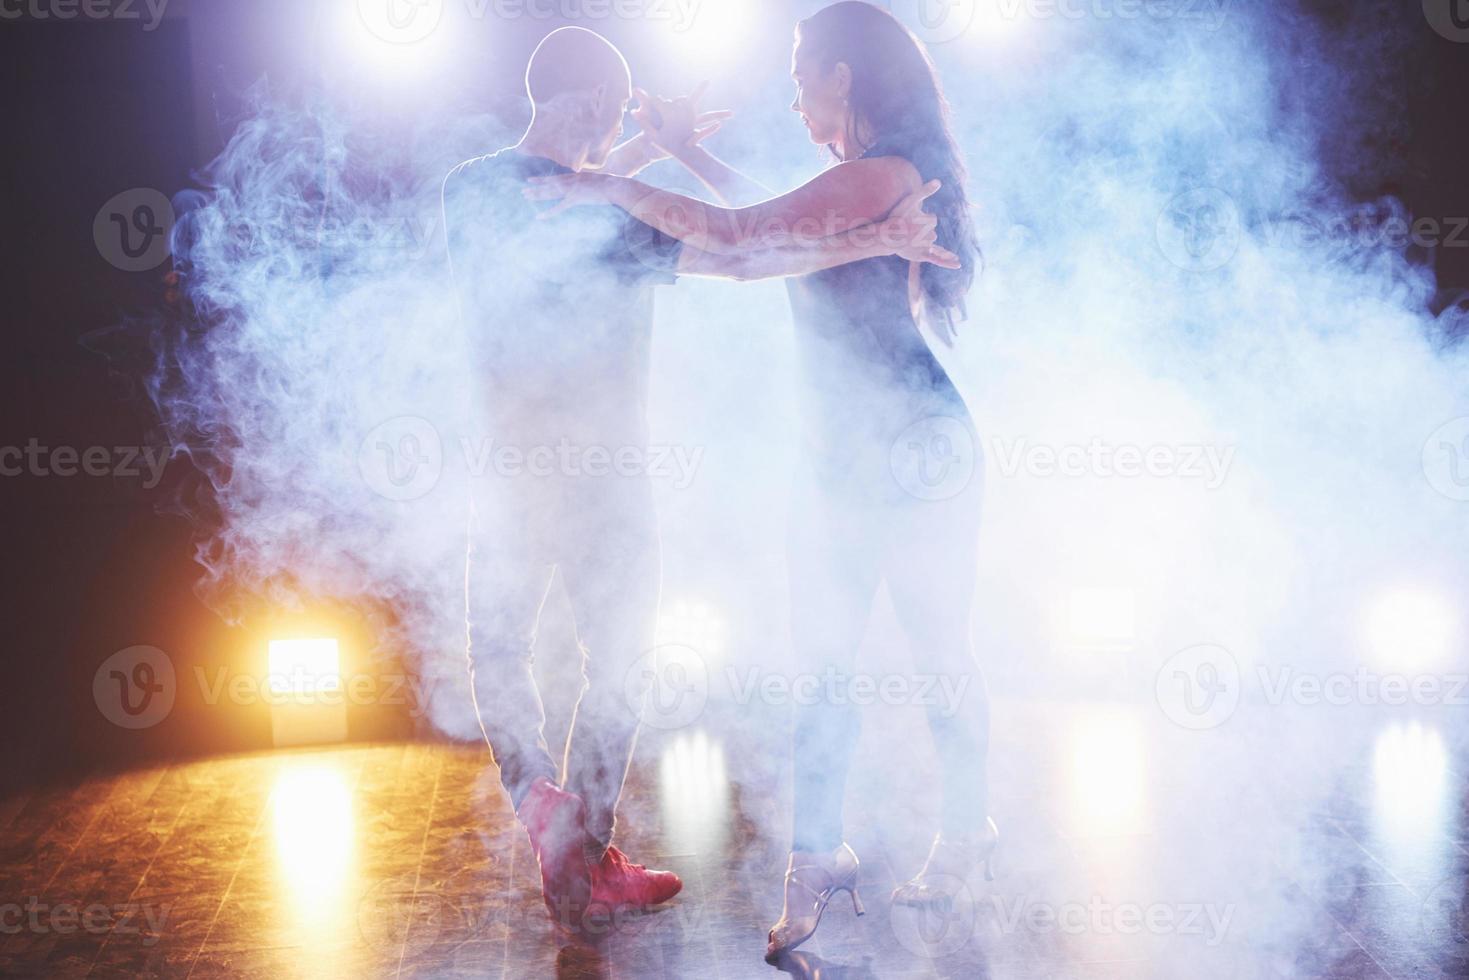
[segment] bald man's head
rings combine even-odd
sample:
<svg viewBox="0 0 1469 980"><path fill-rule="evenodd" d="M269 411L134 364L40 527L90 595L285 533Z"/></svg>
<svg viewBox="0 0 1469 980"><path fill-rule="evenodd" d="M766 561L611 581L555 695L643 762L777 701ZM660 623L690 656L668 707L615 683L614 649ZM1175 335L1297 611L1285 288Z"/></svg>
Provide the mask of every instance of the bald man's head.
<svg viewBox="0 0 1469 980"><path fill-rule="evenodd" d="M598 33L579 27L563 27L555 30L542 39L531 56L526 75L527 91L537 114L556 115L559 124L573 127L590 146L588 164L600 166L620 135L622 120L631 96L631 77L626 61L616 47Z"/></svg>

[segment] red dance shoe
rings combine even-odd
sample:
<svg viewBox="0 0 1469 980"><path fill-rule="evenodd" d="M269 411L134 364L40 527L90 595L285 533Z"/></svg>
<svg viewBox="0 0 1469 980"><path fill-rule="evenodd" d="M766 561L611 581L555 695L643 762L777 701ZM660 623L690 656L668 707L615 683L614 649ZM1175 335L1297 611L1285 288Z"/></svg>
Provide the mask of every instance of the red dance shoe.
<svg viewBox="0 0 1469 980"><path fill-rule="evenodd" d="M535 782L523 801L517 815L526 828L540 868L544 902L555 923L574 929L579 928L592 894L592 871L585 858L586 833L584 829L585 807L580 797L559 788L543 777Z"/></svg>
<svg viewBox="0 0 1469 980"><path fill-rule="evenodd" d="M631 863L623 852L614 846L609 846L600 862L591 868L591 893L592 907L598 911L607 912L623 909L653 906L669 900L682 889L682 880L671 871L649 870L642 865Z"/></svg>

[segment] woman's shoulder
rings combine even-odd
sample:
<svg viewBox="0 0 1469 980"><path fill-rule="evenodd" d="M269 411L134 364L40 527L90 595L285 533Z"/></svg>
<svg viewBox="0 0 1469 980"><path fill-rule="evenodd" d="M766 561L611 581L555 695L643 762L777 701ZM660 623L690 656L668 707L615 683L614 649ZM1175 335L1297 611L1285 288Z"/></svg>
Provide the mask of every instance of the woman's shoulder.
<svg viewBox="0 0 1469 980"><path fill-rule="evenodd" d="M911 192L923 183L918 170L906 157L899 155L865 155L857 158L839 163L825 171L823 175L833 181L875 190L883 189L895 200Z"/></svg>

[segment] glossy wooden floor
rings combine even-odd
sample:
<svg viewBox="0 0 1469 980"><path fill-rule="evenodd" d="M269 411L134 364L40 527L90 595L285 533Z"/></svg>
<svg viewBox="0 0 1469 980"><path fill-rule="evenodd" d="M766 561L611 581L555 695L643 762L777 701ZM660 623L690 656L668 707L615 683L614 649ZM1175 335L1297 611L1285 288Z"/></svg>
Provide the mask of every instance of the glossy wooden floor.
<svg viewBox="0 0 1469 980"><path fill-rule="evenodd" d="M623 810L619 841L636 859L678 870L687 888L669 908L617 921L593 941L567 944L542 919L532 858L482 749L446 744L388 744L274 752L160 766L17 796L0 806L0 975L44 977L780 977L762 961L764 932L779 909L789 800L779 724L734 728L712 717L705 728L645 733ZM946 915L919 916L888 905L887 892L922 861L935 804L930 761L919 732L908 749L901 718L867 728L848 799L849 838L863 859L867 917L838 902L803 955L781 965L786 974L826 977L1426 977L1467 975L1464 739L1430 721L1386 715L1330 723L1315 718L1205 733L1174 730L1145 709L1077 703L999 703L996 712L995 812L1005 840L999 881L972 881Z"/></svg>

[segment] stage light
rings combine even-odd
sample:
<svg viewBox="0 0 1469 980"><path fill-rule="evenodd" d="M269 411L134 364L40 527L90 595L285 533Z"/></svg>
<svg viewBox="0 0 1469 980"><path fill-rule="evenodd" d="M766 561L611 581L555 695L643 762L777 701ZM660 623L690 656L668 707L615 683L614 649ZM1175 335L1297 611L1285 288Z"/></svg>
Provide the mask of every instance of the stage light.
<svg viewBox="0 0 1469 980"><path fill-rule="evenodd" d="M341 657L338 639L316 637L276 639L268 643L268 672L266 682L270 697L273 743L276 747L343 741L347 735L346 701L343 690Z"/></svg>
<svg viewBox="0 0 1469 980"><path fill-rule="evenodd" d="M333 4L325 21L326 31L335 38L339 54L373 71L398 76L406 72L416 72L442 65L455 35L463 28L451 22L454 11L442 0L350 0Z"/></svg>
<svg viewBox="0 0 1469 980"><path fill-rule="evenodd" d="M333 638L273 639L269 645L269 685L272 693L308 696L319 692L340 690L341 684L340 658L338 641Z"/></svg>
<svg viewBox="0 0 1469 980"><path fill-rule="evenodd" d="M683 6L671 4L668 17L663 18L662 31L669 54L702 68L740 57L742 44L749 40L750 29L758 8L747 0L703 0L698 3ZM785 34L781 35L782 43L788 43L790 25L784 25Z"/></svg>
<svg viewBox="0 0 1469 980"><path fill-rule="evenodd" d="M1453 606L1438 594L1417 589L1401 588L1382 594L1368 608L1365 620L1365 643L1379 668L1396 672L1406 672L1430 669L1452 661L1459 624Z"/></svg>
<svg viewBox="0 0 1469 980"><path fill-rule="evenodd" d="M977 0L974 5L972 32L983 40L997 40L1009 38L1024 28L1028 16L1027 9L1024 5L1002 0Z"/></svg>
<svg viewBox="0 0 1469 980"><path fill-rule="evenodd" d="M1129 588L1113 587L1079 587L1071 590L1067 606L1068 642L1073 649L1106 652L1116 652L1130 649L1135 639L1135 591Z"/></svg>

